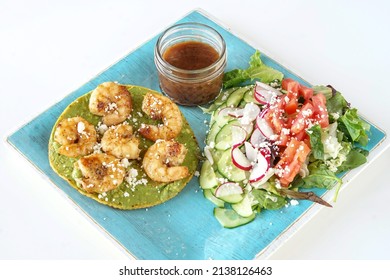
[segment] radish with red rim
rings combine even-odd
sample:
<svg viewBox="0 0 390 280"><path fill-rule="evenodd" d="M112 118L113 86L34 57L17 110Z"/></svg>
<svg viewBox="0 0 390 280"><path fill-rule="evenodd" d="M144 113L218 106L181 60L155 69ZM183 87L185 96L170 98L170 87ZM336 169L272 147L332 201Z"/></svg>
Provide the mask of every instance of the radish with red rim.
<svg viewBox="0 0 390 280"><path fill-rule="evenodd" d="M265 114L262 114L258 116L256 120L256 125L257 127L264 136L268 139L272 139L274 136L275 135L273 130L264 117Z"/></svg>
<svg viewBox="0 0 390 280"><path fill-rule="evenodd" d="M223 117L230 116L230 114L234 114L236 112L243 109L235 107L226 107L222 109L218 112L218 116Z"/></svg>
<svg viewBox="0 0 390 280"><path fill-rule="evenodd" d="M234 146L231 152L232 161L235 166L243 170L248 171L252 169L252 164L251 162L244 154L239 148L237 145L235 148Z"/></svg>
<svg viewBox="0 0 390 280"><path fill-rule="evenodd" d="M251 143L247 142L244 143L245 149L245 153L248 160L252 163L256 162L257 158L258 149L254 147Z"/></svg>
<svg viewBox="0 0 390 280"><path fill-rule="evenodd" d="M250 143L255 147L259 147L262 143L266 141L267 139L261 132L257 127L253 130L253 132L250 139Z"/></svg>
<svg viewBox="0 0 390 280"><path fill-rule="evenodd" d="M257 81L254 90L254 96L256 100L262 104L273 104L277 96L282 94L279 91L268 85Z"/></svg>
<svg viewBox="0 0 390 280"><path fill-rule="evenodd" d="M247 134L246 130L242 127L240 126L234 125L231 127L232 139L232 147L241 146L245 141L247 137Z"/></svg>
<svg viewBox="0 0 390 280"><path fill-rule="evenodd" d="M240 108L230 108L233 109L229 112L228 113L229 116L236 118L242 118L244 115L244 109Z"/></svg>
<svg viewBox="0 0 390 280"><path fill-rule="evenodd" d="M265 184L275 173L275 172L274 168L269 168L264 176L259 180L254 182L250 182L253 187L256 188L261 188L261 186Z"/></svg>
<svg viewBox="0 0 390 280"><path fill-rule="evenodd" d="M249 182L251 183L256 182L262 179L266 174L270 166L270 163L264 155L260 152L259 152L257 156L257 161L253 168L249 177Z"/></svg>

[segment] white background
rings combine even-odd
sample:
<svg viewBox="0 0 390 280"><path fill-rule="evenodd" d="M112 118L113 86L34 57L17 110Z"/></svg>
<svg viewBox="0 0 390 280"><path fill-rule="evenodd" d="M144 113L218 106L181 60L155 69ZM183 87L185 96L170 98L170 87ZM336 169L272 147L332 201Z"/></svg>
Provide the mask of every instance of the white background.
<svg viewBox="0 0 390 280"><path fill-rule="evenodd" d="M0 132L2 140L0 147L0 259L128 259L127 255L76 209L74 205L29 163L5 143L6 136L138 46L195 8L202 8L252 44L314 84L333 84L360 112L385 130L390 133L390 94L388 85L390 61L389 17L390 5L385 1L193 1L120 1L116 0L106 1L14 1L0 0ZM390 186L388 178L390 163L390 151L388 148L342 191L333 209L323 209L272 255L271 259L390 259Z"/></svg>

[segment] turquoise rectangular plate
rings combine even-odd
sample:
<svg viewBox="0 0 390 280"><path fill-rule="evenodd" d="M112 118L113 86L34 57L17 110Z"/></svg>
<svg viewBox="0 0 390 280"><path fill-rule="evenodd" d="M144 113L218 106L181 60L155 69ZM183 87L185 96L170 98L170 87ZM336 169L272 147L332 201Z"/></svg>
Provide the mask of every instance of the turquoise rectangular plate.
<svg viewBox="0 0 390 280"><path fill-rule="evenodd" d="M159 91L157 76L153 58L154 47L157 40L156 36L75 91L9 136L8 142L14 147L42 172L98 225L124 248L129 254L138 259L252 259L265 250L288 229L306 214L313 205L310 201L301 201L299 205L275 211L264 211L256 217L255 221L247 225L234 229L223 229L213 216L213 204L204 198L196 177L194 178L180 194L164 204L147 209L127 211L113 209L82 195L51 170L48 160L48 141L53 125L63 110L76 98L92 90L99 84L106 81L117 81L123 84L131 84L143 86ZM246 68L250 57L256 51L253 47L234 35L199 11L193 11L178 22L197 22L209 25L218 30L226 41L228 50L228 70L235 68ZM195 132L199 144L203 149L207 126L203 123L210 118L198 108L180 107ZM268 65L283 72L285 76L295 79L304 84L309 84L264 54L261 59ZM372 124L370 141L366 149L373 150L385 137L385 133ZM319 196L323 195L326 190L314 190Z"/></svg>

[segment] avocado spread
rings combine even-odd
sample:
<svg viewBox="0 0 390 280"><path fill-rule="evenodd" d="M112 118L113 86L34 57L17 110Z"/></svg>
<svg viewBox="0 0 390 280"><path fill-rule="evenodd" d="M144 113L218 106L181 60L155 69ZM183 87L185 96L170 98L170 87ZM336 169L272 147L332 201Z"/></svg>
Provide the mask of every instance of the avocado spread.
<svg viewBox="0 0 390 280"><path fill-rule="evenodd" d="M153 181L147 176L142 167L142 159L146 151L154 142L140 136L140 158L135 160L126 160L126 173L125 180L115 189L100 194L96 193L88 193L76 183L76 179L81 177L81 171L74 168L74 164L80 157L73 158L62 155L58 153L59 144L54 139L54 132L59 122L63 119L80 116L95 126L99 135L99 125L101 122L101 117L93 114L89 111L88 105L91 91L77 99L68 106L60 116L53 128L49 141L49 162L54 171L82 194L87 196L99 202L115 208L124 209L133 209L149 207L160 204L176 196L186 185L191 179L197 168L200 151L194 133L183 115L183 124L181 132L175 140L185 145L188 151L184 161L181 165L188 167L190 175L183 179L168 183L162 183ZM132 97L133 107L131 115L126 121L133 126L133 131L137 131L142 123L149 124L157 124L161 122L153 120L143 112L141 108L144 95L148 92L158 93L146 88L137 86L127 85L127 88Z"/></svg>

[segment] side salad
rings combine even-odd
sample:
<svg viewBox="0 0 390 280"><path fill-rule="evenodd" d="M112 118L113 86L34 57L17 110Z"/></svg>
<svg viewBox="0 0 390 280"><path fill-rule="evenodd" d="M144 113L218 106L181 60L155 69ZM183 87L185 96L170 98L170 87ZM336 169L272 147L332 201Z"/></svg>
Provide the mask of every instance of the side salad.
<svg viewBox="0 0 390 280"><path fill-rule="evenodd" d="M335 201L342 181L336 174L355 168L365 163L368 152L363 148L368 142L369 125L359 117L356 109L351 107L342 94L330 86L322 86L307 87L292 79L284 78L282 73L266 65L261 61L260 54L257 50L251 58L247 69L236 69L226 73L224 77L224 89L211 106L203 111L212 115L204 149L205 160L201 169L199 181L205 197L215 204L214 215L223 227L232 228L246 224L254 220L257 214L264 209L274 210L283 207L288 203L296 203L298 199L307 199L330 207L332 206L310 191L301 191L312 187L329 189L336 187Z"/></svg>

